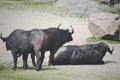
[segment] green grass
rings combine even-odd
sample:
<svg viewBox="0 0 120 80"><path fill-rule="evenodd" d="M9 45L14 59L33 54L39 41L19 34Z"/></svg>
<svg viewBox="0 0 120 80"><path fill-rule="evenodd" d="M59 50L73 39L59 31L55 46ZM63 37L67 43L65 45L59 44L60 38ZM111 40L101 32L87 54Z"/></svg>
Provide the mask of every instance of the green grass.
<svg viewBox="0 0 120 80"><path fill-rule="evenodd" d="M57 14L65 15L72 9L65 7L58 7L53 3L36 3L24 2L20 0L8 0L10 1L0 2L0 7L6 8L9 9L32 9L33 11L33 9L44 12L45 11Z"/></svg>
<svg viewBox="0 0 120 80"><path fill-rule="evenodd" d="M82 80L120 80L120 77L108 76L101 76L94 74L96 75L91 75L86 73L74 72L73 70L73 74L71 70L69 71L65 69L66 70L61 70L59 69L61 68L57 69L53 67L46 67L42 69L44 70L36 71L34 69L30 69L24 70L21 68L19 68L16 70L15 71L10 68L11 67L7 67L1 70L0 71L0 80L2 79L5 80L71 80L75 79L79 80L77 79Z"/></svg>
<svg viewBox="0 0 120 80"><path fill-rule="evenodd" d="M44 11L45 11L54 12L52 13L58 12L66 14L72 9L65 7L56 7L54 3L23 3L22 5L26 8L27 8L31 9L29 8L41 10Z"/></svg>
<svg viewBox="0 0 120 80"><path fill-rule="evenodd" d="M2 79L5 80L3 79L8 80L49 80L49 77L42 75L44 74L40 75L40 73L36 71L35 75L34 72L34 71L33 72L33 73L31 72L31 75L29 72L31 71L35 69L31 68L27 70L23 70L22 68L19 68L16 70L15 71L10 68L11 67L7 67L1 70L0 71L0 80Z"/></svg>
<svg viewBox="0 0 120 80"><path fill-rule="evenodd" d="M0 2L0 7L9 7L13 6L11 3L7 2Z"/></svg>
<svg viewBox="0 0 120 80"><path fill-rule="evenodd" d="M25 2L22 4L24 7L33 8L46 8L50 9L54 8L54 7L53 3L29 3Z"/></svg>
<svg viewBox="0 0 120 80"><path fill-rule="evenodd" d="M101 4L101 0L96 0L99 5Z"/></svg>
<svg viewBox="0 0 120 80"><path fill-rule="evenodd" d="M100 41L106 42L112 44L120 44L120 42L119 41L107 40L101 39L97 39L94 37L90 37L86 39L88 40L86 41L91 42L102 42Z"/></svg>

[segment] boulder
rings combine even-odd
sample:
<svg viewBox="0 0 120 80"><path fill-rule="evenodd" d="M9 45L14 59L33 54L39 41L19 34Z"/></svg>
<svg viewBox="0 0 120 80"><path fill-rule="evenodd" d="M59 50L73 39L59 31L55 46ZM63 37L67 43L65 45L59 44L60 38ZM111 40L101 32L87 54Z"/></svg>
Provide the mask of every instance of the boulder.
<svg viewBox="0 0 120 80"><path fill-rule="evenodd" d="M90 16L89 19L89 23L88 28L93 36L96 38L107 39L111 40L115 40L120 41L120 15L116 14L109 13L105 12L100 12L102 13L97 13Z"/></svg>
<svg viewBox="0 0 120 80"><path fill-rule="evenodd" d="M55 6L62 7L66 7L71 8L71 10L68 14L71 16L84 17L86 17L87 15L87 17L92 14L98 12L102 12L103 10L99 4L94 0L58 0L55 4L57 5Z"/></svg>
<svg viewBox="0 0 120 80"><path fill-rule="evenodd" d="M26 2L37 3L49 3L57 1L58 0L22 0Z"/></svg>

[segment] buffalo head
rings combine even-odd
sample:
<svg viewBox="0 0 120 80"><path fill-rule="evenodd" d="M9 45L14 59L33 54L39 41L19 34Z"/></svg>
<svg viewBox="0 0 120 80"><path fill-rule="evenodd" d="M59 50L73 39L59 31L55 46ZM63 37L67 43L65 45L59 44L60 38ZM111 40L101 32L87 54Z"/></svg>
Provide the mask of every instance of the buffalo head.
<svg viewBox="0 0 120 80"><path fill-rule="evenodd" d="M70 26L71 27L71 29L62 30L63 31L63 35L62 35L64 39L62 40L66 42L72 41L74 39L72 38L72 34L74 33L74 30L72 26ZM58 28L60 28L61 23L60 25L58 25ZM64 35L64 36L63 35Z"/></svg>
<svg viewBox="0 0 120 80"><path fill-rule="evenodd" d="M110 47L104 42L99 42L101 43L98 43L99 48L101 48L101 52L102 51L106 52L107 51L111 54L112 54L114 50L114 45L113 47L110 51ZM104 50L103 51L103 49L104 49Z"/></svg>
<svg viewBox="0 0 120 80"><path fill-rule="evenodd" d="M72 35L74 33L67 30L65 32L66 39L65 37L66 40L64 40L68 42L73 40Z"/></svg>

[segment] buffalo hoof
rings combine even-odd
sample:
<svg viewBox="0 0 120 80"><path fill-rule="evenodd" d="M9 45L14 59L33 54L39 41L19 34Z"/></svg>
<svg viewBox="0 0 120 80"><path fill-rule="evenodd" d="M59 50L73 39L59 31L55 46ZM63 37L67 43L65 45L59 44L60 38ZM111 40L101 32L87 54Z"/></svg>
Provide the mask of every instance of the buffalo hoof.
<svg viewBox="0 0 120 80"><path fill-rule="evenodd" d="M36 71L39 71L40 69L41 68L36 68Z"/></svg>
<svg viewBox="0 0 120 80"><path fill-rule="evenodd" d="M38 71L43 67L40 66L38 67L37 65L36 70L37 71Z"/></svg>
<svg viewBox="0 0 120 80"><path fill-rule="evenodd" d="M23 69L28 69L29 67L27 64L25 65L23 65Z"/></svg>
<svg viewBox="0 0 120 80"><path fill-rule="evenodd" d="M48 66L51 66L53 64L48 64Z"/></svg>
<svg viewBox="0 0 120 80"><path fill-rule="evenodd" d="M33 64L34 67L36 67L36 64Z"/></svg>
<svg viewBox="0 0 120 80"><path fill-rule="evenodd" d="M56 64L52 63L48 63L49 66L54 66Z"/></svg>
<svg viewBox="0 0 120 80"><path fill-rule="evenodd" d="M14 70L15 70L18 68L16 67L11 68Z"/></svg>
<svg viewBox="0 0 120 80"><path fill-rule="evenodd" d="M28 69L30 67L23 67L23 69Z"/></svg>

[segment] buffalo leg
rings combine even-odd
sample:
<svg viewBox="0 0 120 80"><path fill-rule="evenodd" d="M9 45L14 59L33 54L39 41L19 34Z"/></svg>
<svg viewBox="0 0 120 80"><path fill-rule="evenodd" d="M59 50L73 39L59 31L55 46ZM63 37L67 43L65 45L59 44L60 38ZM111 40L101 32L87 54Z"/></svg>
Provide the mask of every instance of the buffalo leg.
<svg viewBox="0 0 120 80"><path fill-rule="evenodd" d="M31 54L31 57L33 66L36 66L35 59L35 55Z"/></svg>
<svg viewBox="0 0 120 80"><path fill-rule="evenodd" d="M37 41L33 43L34 45L33 44L34 48L34 52L37 59L37 64L36 68L37 66L36 70L39 71L42 67L42 61L40 61L44 59L44 55L43 57L42 53L39 53L41 50L43 46L44 41L40 42L38 41L40 40Z"/></svg>
<svg viewBox="0 0 120 80"><path fill-rule="evenodd" d="M50 51L49 62L50 63L47 65L51 66L49 65L54 65L54 55L53 51Z"/></svg>
<svg viewBox="0 0 120 80"><path fill-rule="evenodd" d="M24 54L22 57L23 61L23 69L27 69L28 67L27 61L28 57L28 54Z"/></svg>
<svg viewBox="0 0 120 80"><path fill-rule="evenodd" d="M37 57L37 64L36 68L37 66L36 71L38 71L42 68L41 59L41 54L39 52L36 57Z"/></svg>
<svg viewBox="0 0 120 80"><path fill-rule="evenodd" d="M52 54L50 54L49 59L49 66L52 65L54 65L54 55Z"/></svg>
<svg viewBox="0 0 120 80"><path fill-rule="evenodd" d="M13 70L16 70L17 68L17 53L13 51L12 50L13 61L14 63Z"/></svg>
<svg viewBox="0 0 120 80"><path fill-rule="evenodd" d="M50 50L49 63L48 65L50 66L51 65L55 65L54 60L54 55L57 51L59 48L55 48L57 49Z"/></svg>
<svg viewBox="0 0 120 80"><path fill-rule="evenodd" d="M39 55L37 57L37 69L35 70L39 71L42 67L42 65L44 58L44 52L41 52L41 55L39 52Z"/></svg>
<svg viewBox="0 0 120 80"><path fill-rule="evenodd" d="M36 71L39 71L40 70L42 66L41 61L41 53L39 53L39 49L35 48L35 50L34 50L37 61Z"/></svg>
<svg viewBox="0 0 120 80"><path fill-rule="evenodd" d="M45 52L41 52L41 66L44 60Z"/></svg>

